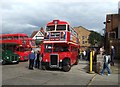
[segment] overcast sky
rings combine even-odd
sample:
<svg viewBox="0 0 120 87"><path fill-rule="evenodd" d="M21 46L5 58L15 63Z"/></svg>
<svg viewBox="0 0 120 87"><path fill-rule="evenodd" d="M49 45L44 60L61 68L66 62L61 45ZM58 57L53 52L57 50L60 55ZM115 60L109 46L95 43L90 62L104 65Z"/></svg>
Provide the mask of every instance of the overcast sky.
<svg viewBox="0 0 120 87"><path fill-rule="evenodd" d="M2 33L25 33L29 35L35 30L39 30L40 27L45 27L46 23L55 19L59 19L61 20L68 21L71 25L73 27L82 26L90 30L94 30L100 32L98 33L102 33L102 29L106 26L102 23L104 22L106 18L106 14L117 14L118 12L118 1L120 0L2 0L0 11L2 14L2 21L0 21L0 28L2 29ZM0 15L1 17L1 13Z"/></svg>

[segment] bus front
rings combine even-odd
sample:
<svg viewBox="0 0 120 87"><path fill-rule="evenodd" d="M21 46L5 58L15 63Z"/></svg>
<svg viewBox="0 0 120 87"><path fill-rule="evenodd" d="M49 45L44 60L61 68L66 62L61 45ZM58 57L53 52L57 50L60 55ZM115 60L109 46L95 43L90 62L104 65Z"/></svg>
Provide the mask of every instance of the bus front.
<svg viewBox="0 0 120 87"><path fill-rule="evenodd" d="M67 22L56 20L54 21L53 19L53 22L48 23L46 29L46 31L43 43L41 47L42 55L43 59L42 57L42 67L45 68L60 68L67 72L68 71L71 69L71 65L75 64L77 62L78 56L78 44L74 43L76 44L70 43L71 37L70 38L69 24Z"/></svg>

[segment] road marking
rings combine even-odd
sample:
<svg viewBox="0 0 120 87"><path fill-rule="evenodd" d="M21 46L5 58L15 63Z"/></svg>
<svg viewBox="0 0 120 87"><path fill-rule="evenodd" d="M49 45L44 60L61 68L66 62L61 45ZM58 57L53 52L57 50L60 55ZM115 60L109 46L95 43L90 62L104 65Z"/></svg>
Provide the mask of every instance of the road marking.
<svg viewBox="0 0 120 87"><path fill-rule="evenodd" d="M87 87L89 87L90 86L92 82L95 78L97 74L95 74L90 80L88 84L87 83Z"/></svg>

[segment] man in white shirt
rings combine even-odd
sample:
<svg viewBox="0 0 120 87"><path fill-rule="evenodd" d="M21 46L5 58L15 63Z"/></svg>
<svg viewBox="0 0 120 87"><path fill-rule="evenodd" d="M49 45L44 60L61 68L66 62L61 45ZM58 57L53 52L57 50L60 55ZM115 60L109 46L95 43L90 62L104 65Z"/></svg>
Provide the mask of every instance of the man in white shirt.
<svg viewBox="0 0 120 87"><path fill-rule="evenodd" d="M106 68L108 72L108 77L111 73L109 65L110 61L110 56L107 54L105 54L104 57L103 63L104 61L102 72L101 70L101 75L103 75L105 70Z"/></svg>

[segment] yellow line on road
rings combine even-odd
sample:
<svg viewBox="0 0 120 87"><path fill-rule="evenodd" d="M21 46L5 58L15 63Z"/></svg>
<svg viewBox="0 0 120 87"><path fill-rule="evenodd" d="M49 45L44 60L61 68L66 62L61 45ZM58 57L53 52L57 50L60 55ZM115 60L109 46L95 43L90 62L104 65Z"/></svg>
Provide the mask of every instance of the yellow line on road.
<svg viewBox="0 0 120 87"><path fill-rule="evenodd" d="M97 74L95 74L92 78L91 80L90 78L90 80L86 87L89 87L90 86L92 82L95 78Z"/></svg>

